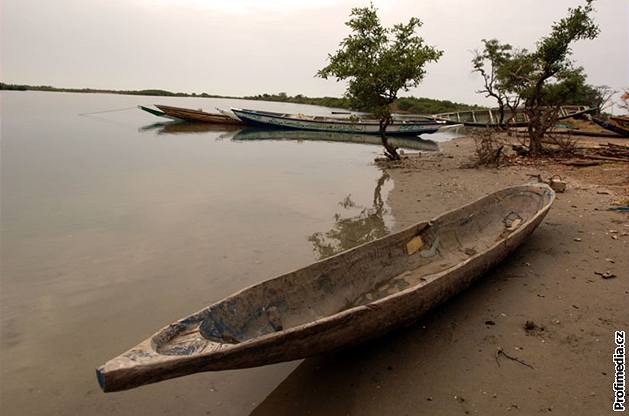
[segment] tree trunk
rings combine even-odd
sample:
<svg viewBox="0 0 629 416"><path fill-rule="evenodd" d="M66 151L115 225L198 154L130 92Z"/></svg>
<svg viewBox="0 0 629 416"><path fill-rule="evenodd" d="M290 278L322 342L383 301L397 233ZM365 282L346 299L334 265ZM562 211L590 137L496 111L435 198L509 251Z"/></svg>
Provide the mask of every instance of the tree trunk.
<svg viewBox="0 0 629 416"><path fill-rule="evenodd" d="M499 128L506 131L506 127L504 122L505 112L505 105L502 99L498 99L499 120L498 123Z"/></svg>
<svg viewBox="0 0 629 416"><path fill-rule="evenodd" d="M542 141L544 134L545 129L543 127L541 118L541 114L537 111L532 110L528 112L529 118L528 128L529 140L529 155L532 157L537 157L542 154L543 149L542 146Z"/></svg>
<svg viewBox="0 0 629 416"><path fill-rule="evenodd" d="M542 152L542 144L543 132L536 126L529 124L528 128L529 138L529 155L532 157L538 157Z"/></svg>
<svg viewBox="0 0 629 416"><path fill-rule="evenodd" d="M386 116L380 120L379 127L381 139L383 145L385 149L385 155L391 160L400 160L400 156L397 152L397 148L389 143L388 139L386 135L386 129L391 122L391 116Z"/></svg>
<svg viewBox="0 0 629 416"><path fill-rule="evenodd" d="M541 98L542 88L548 76L546 76L537 81L533 95L526 101L525 105L526 111L529 117L528 129L529 137L529 155L532 157L537 157L541 155L543 151L542 139L547 128L544 118L544 110L542 106Z"/></svg>

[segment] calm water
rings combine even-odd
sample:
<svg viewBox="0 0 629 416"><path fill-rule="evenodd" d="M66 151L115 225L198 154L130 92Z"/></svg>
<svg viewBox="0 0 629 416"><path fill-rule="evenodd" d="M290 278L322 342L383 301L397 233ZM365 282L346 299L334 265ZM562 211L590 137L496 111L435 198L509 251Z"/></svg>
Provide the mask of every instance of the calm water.
<svg viewBox="0 0 629 416"><path fill-rule="evenodd" d="M253 369L201 374L121 393L105 395L97 387L94 368L132 346L163 326L239 289L386 233L395 224L385 203L393 183L371 163L382 149L365 144L314 141L289 135L262 141L256 134L244 139L239 131L165 125L157 118L129 106L158 103L208 109L235 106L284 111L327 114L327 109L284 104L222 100L28 92L2 92L1 183L1 285L0 297L1 409L2 415L63 414L249 414L298 364L288 363ZM79 114L116 109L121 110L88 115Z"/></svg>

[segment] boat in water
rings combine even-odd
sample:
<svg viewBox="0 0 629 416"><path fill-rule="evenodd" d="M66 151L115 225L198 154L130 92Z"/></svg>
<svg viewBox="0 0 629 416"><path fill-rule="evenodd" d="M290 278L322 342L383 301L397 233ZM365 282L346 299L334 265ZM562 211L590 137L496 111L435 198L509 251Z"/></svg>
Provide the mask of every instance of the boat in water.
<svg viewBox="0 0 629 416"><path fill-rule="evenodd" d="M140 105L138 105L138 108L152 115L159 117L161 117L173 120L179 120L176 118L172 117L168 115L162 111L148 107Z"/></svg>
<svg viewBox="0 0 629 416"><path fill-rule="evenodd" d="M379 134L379 120L351 117L316 116L299 114L286 114L273 112L231 108L232 112L241 120L247 124L266 127L303 130L347 133L370 134ZM447 124L443 121L436 121L428 118L420 119L395 119L386 129L387 135L416 135L433 133Z"/></svg>
<svg viewBox="0 0 629 416"><path fill-rule="evenodd" d="M250 141L254 140L267 141L313 141L336 142L363 144L382 146L382 142L379 136L362 134L342 133L322 131L298 130L275 129L248 127L237 132L231 139L235 141ZM422 139L418 137L393 137L389 139L389 143L398 148L422 151L438 151L439 147L437 143L431 140Z"/></svg>
<svg viewBox="0 0 629 416"><path fill-rule="evenodd" d="M422 221L399 232L377 239L302 268L246 288L162 329L136 346L97 369L97 378L102 389L107 392L123 390L199 372L253 367L303 358L359 343L414 321L430 309L468 287L472 282L515 250L539 225L552 205L555 195L547 184L528 184L503 189L428 221Z"/></svg>
<svg viewBox="0 0 629 416"><path fill-rule="evenodd" d="M193 122L198 122L215 124L236 125L243 125L242 121L223 112L219 113L210 113L199 110L190 109L156 104L155 106L167 116L171 118L181 120ZM145 107L141 109L148 111ZM152 112L152 114L157 115Z"/></svg>
<svg viewBox="0 0 629 416"><path fill-rule="evenodd" d="M463 111L435 114L431 116L436 120L445 121L449 123L463 124L472 127L492 127L500 125L500 114L498 108L492 109ZM527 127L529 118L523 107L519 107L515 112L505 108L503 123L507 123L511 127ZM579 116L594 111L591 107L584 106L569 105L560 107L558 120Z"/></svg>

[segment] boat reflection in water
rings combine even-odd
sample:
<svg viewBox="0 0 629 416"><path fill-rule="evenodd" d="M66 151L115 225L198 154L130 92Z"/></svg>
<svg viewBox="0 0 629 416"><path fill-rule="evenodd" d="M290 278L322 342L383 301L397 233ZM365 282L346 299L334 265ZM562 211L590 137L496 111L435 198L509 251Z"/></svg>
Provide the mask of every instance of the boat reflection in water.
<svg viewBox="0 0 629 416"><path fill-rule="evenodd" d="M376 185L374 191L372 207L363 207L356 204L349 195L338 204L342 207L352 212L359 210L359 214L349 217L344 217L339 213L334 214L335 224L328 232L316 232L307 238L312 243L314 252L319 260L323 259L385 236L389 231L385 223L384 216L386 212L382 195L382 187L390 177L388 173L383 172Z"/></svg>
<svg viewBox="0 0 629 416"><path fill-rule="evenodd" d="M380 136L361 134L297 130L258 128L243 128L233 125L223 125L204 123L180 122L162 122L141 127L140 131L157 130L157 134L197 134L210 132L215 133L226 133L219 136L221 139L230 138L234 141L255 141L259 140L274 141L315 141L338 142L364 144L382 146ZM388 142L399 148L422 151L439 151L438 144L431 140L425 140L418 137L390 137Z"/></svg>
<svg viewBox="0 0 629 416"><path fill-rule="evenodd" d="M241 127L237 125L224 125L198 122L175 121L169 122L160 122L141 127L139 131L149 131L156 130L157 134L196 134L212 132L215 133L232 133L241 129Z"/></svg>
<svg viewBox="0 0 629 416"><path fill-rule="evenodd" d="M236 133L232 139L235 141L260 140L273 140L312 141L342 142L383 146L379 136L363 134L328 132L299 130L273 129L245 128ZM438 151L438 144L434 141L422 139L418 137L389 137L389 143L397 147L401 148L424 151Z"/></svg>

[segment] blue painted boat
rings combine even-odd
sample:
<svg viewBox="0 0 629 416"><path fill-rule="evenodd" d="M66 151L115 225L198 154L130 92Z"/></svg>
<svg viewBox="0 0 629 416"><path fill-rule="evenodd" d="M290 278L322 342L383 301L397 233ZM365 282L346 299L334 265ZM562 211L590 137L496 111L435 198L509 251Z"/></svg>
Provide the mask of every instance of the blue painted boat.
<svg viewBox="0 0 629 416"><path fill-rule="evenodd" d="M244 122L251 125L290 129L346 133L369 134L380 134L378 120L347 117L340 118L325 116L315 116L299 114L286 114L271 112L232 108L233 113ZM446 125L445 121L428 119L414 119L410 120L394 118L393 122L386 129L387 135L416 135L433 133Z"/></svg>

